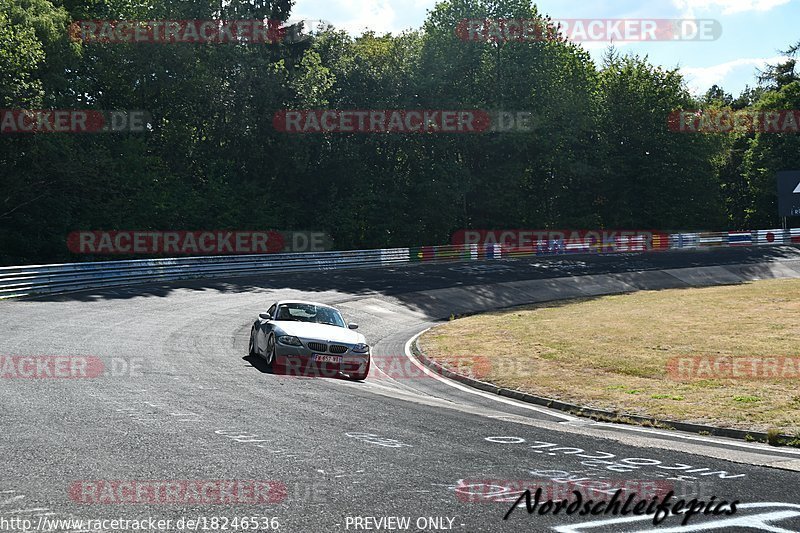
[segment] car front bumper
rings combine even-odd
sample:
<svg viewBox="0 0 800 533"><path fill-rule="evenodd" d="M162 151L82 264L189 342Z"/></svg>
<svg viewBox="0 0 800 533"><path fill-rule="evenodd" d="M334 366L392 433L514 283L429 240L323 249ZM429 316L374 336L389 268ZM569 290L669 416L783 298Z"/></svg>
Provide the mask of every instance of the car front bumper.
<svg viewBox="0 0 800 533"><path fill-rule="evenodd" d="M285 374L309 377L336 377L339 373L352 374L364 374L368 370L371 353L361 354L346 353L341 355L327 354L320 354L311 351L305 347L295 347L278 344L276 348L276 359L274 364L282 370ZM338 362L323 362L315 360L317 355L339 358Z"/></svg>

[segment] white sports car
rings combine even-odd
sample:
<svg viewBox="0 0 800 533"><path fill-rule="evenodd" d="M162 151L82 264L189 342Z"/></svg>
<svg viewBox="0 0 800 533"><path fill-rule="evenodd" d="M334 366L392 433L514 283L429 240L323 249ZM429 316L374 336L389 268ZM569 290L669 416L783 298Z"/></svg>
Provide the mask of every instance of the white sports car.
<svg viewBox="0 0 800 533"><path fill-rule="evenodd" d="M249 348L250 355L257 355L266 359L268 366L294 375L333 376L345 373L351 380L364 380L370 371L371 349L363 335L354 331L359 326L353 323L347 324L338 310L323 304L301 301L278 301L265 312L259 314L251 329Z"/></svg>

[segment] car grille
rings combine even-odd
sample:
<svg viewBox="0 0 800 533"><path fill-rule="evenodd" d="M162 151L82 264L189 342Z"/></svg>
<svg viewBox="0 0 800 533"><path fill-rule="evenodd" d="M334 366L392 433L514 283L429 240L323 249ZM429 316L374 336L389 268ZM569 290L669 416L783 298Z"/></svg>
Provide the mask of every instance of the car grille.
<svg viewBox="0 0 800 533"><path fill-rule="evenodd" d="M348 347L347 346L339 345L331 345L329 349L331 353L336 354L341 354L345 353L348 349Z"/></svg>
<svg viewBox="0 0 800 533"><path fill-rule="evenodd" d="M307 344L309 349L316 352L326 352L327 350L327 345L323 343L313 342L308 342Z"/></svg>

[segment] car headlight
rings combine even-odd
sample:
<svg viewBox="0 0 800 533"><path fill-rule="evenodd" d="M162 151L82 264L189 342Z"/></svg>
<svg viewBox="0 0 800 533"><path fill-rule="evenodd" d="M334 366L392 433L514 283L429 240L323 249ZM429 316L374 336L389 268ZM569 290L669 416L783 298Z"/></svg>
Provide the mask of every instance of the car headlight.
<svg viewBox="0 0 800 533"><path fill-rule="evenodd" d="M352 347L351 351L355 353L368 353L369 351L369 347L367 344L359 343Z"/></svg>
<svg viewBox="0 0 800 533"><path fill-rule="evenodd" d="M278 340L281 344L293 346L302 346L301 341L295 336L278 336Z"/></svg>

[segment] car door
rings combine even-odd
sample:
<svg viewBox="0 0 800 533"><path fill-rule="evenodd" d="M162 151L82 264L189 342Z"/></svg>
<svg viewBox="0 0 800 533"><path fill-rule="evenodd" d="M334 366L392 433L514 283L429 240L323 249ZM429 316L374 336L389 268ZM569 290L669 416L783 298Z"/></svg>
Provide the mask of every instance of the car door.
<svg viewBox="0 0 800 533"><path fill-rule="evenodd" d="M267 343L267 338L271 329L271 321L265 321L259 317L258 320L256 332L256 340L255 340L258 352L266 355L265 351ZM274 303L267 311L273 317L277 308L277 303Z"/></svg>

